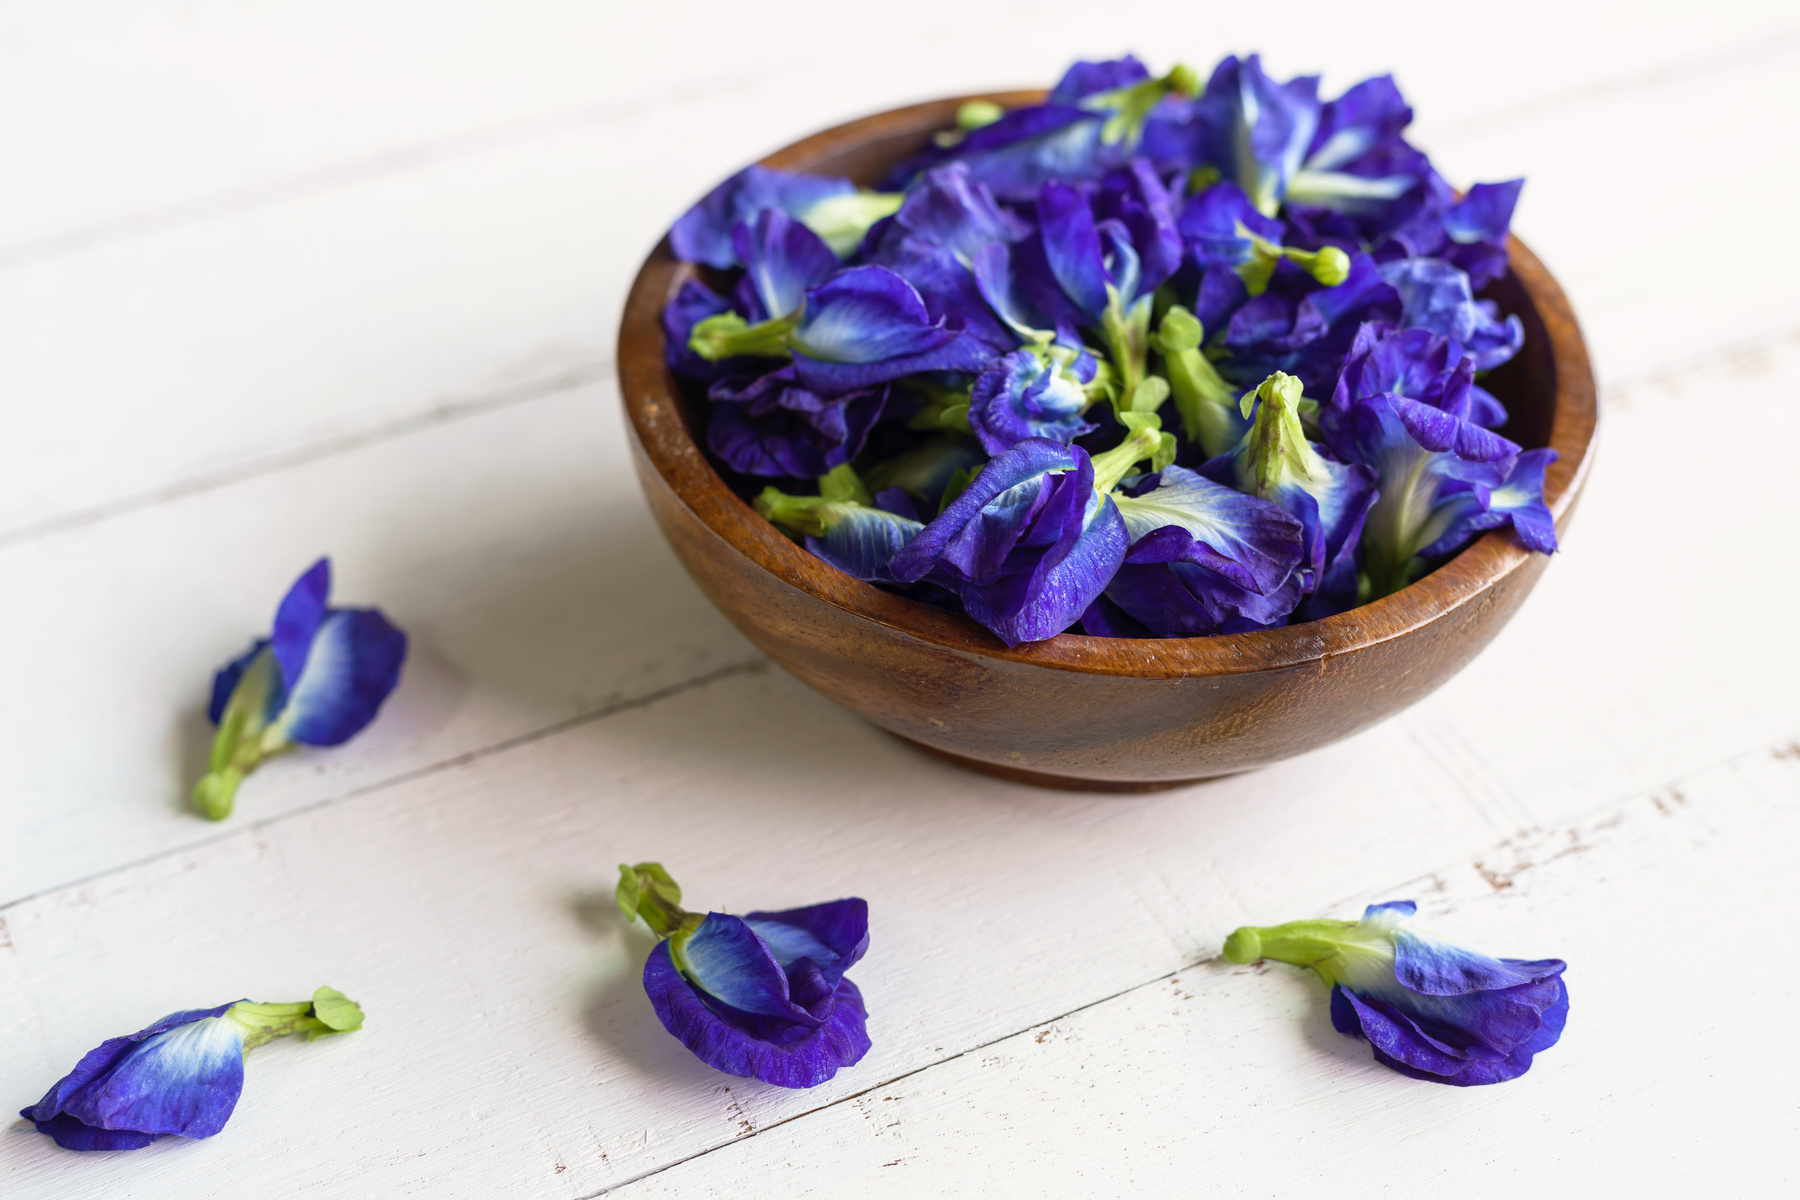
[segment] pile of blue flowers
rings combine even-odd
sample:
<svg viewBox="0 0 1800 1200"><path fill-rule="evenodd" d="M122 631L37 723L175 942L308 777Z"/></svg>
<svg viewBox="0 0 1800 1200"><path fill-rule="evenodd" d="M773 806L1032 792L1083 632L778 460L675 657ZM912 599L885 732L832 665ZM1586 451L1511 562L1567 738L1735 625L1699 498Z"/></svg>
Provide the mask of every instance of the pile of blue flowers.
<svg viewBox="0 0 1800 1200"><path fill-rule="evenodd" d="M1521 349L1523 325L1478 295L1507 269L1506 237L1522 180L1453 190L1402 135L1413 114L1389 76L1366 80L1326 103L1313 76L1276 83L1253 56L1223 60L1204 84L1185 66L1154 78L1136 58L1073 65L1042 104L1007 111L977 101L874 193L843 180L750 166L720 185L670 230L675 255L701 267L665 308L669 365L708 398L707 445L726 475L769 519L837 568L881 587L969 614L1011 646L1075 628L1094 636L1167 637L1250 631L1328 616L1402 589L1486 530L1509 525L1526 548L1551 553L1557 538L1541 492L1553 450L1526 450L1496 432L1508 415L1479 379Z"/></svg>

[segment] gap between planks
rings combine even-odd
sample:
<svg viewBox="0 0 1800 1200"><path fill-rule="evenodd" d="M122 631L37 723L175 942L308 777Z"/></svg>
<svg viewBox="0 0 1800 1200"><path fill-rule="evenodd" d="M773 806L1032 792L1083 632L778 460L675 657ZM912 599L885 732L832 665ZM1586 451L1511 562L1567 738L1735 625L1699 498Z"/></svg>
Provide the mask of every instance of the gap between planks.
<svg viewBox="0 0 1800 1200"><path fill-rule="evenodd" d="M1516 876L1593 846L1581 843L1580 834L1597 828L1612 829L1624 823L1634 802L1643 801L1665 817L1671 815L1671 807L1686 804L1681 784L1767 755L1781 761L1800 760L1800 739L1783 739L1740 752L1707 766L1681 774L1664 785L1605 802L1552 829L1532 830L1429 872L1379 890L1381 895L1393 897L1409 890L1433 894L1448 892L1452 876L1473 874L1481 883L1471 889L1476 895L1500 893L1513 887ZM788 1116L585 1195L578 1200L596 1200L723 1149L741 1144L759 1135L891 1087L903 1081L1128 996L1199 971L1223 959L1216 954L1012 1031L992 1038L811 1109ZM1523 861L1509 871L1496 873L1488 865L1493 856L1521 848L1521 841L1544 847L1566 841L1573 843L1542 857L1541 862ZM1332 904L1325 910L1333 913L1363 902L1360 895Z"/></svg>
<svg viewBox="0 0 1800 1200"><path fill-rule="evenodd" d="M305 814L449 771L613 716L651 706L662 701L733 678L767 672L771 662L759 655L635 697L624 699L482 747L332 795L267 818L224 829L215 834L26 895L0 902L0 937L5 933L4 914L16 907L156 862L245 834L258 832Z"/></svg>

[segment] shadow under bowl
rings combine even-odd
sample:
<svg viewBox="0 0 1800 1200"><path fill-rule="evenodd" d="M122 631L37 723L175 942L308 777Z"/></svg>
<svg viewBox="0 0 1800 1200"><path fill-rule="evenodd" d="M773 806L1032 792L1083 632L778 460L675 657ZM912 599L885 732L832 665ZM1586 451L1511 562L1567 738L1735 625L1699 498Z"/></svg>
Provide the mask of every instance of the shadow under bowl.
<svg viewBox="0 0 1800 1200"><path fill-rule="evenodd" d="M617 348L621 389L633 436L634 464L658 524L697 584L741 632L790 673L877 725L935 754L975 769L1042 786L1119 791L1151 790L1259 767L1335 742L1402 710L1452 677L1498 633L1535 585L1550 559L1525 551L1506 530L1488 532L1426 577L1395 594L1328 619L1251 633L1176 639L1106 639L1067 633L1009 648L973 620L889 593L837 571L784 536L734 493L703 452L704 402L690 399L665 364L662 307L696 268L675 259L665 238L640 269L626 305ZM1545 500L1561 531L1569 518L1591 463L1597 422L1596 396L1586 348L1567 298L1540 261L1516 238L1509 241L1510 271L1484 293L1525 324L1524 349L1483 381L1511 413L1504 434L1525 447L1552 447L1560 455L1546 475ZM953 122L964 96L882 113L819 133L763 159L766 166L846 176L867 187ZM1041 91L983 96L1008 108L1041 100Z"/></svg>

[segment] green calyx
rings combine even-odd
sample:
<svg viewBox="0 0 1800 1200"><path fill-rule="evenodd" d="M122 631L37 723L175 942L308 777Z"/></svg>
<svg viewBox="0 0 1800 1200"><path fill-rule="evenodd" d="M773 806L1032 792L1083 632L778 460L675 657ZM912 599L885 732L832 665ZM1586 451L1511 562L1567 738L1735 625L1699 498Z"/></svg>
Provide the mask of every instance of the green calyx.
<svg viewBox="0 0 1800 1200"><path fill-rule="evenodd" d="M1196 96L1202 86L1197 71L1183 64L1178 64L1164 76L1145 80L1128 86L1094 94L1080 101L1080 106L1091 111L1111 112L1101 131L1102 142L1107 145L1124 145L1128 151L1135 148L1150 113L1160 101L1170 94Z"/></svg>
<svg viewBox="0 0 1800 1200"><path fill-rule="evenodd" d="M1279 245L1252 233L1239 223L1237 233L1251 242L1251 255L1235 269L1250 296L1259 296L1265 291L1278 264L1285 258L1305 270L1322 286L1335 287L1346 281L1350 270L1350 257L1340 248L1328 245L1316 251L1307 251Z"/></svg>
<svg viewBox="0 0 1800 1200"><path fill-rule="evenodd" d="M925 406L907 422L907 428L920 432L942 431L970 433L969 419L970 389L952 390L920 381L909 381L905 386L925 396Z"/></svg>
<svg viewBox="0 0 1800 1200"><path fill-rule="evenodd" d="M770 522L801 535L822 536L841 519L848 509L873 506L873 500L868 489L848 464L843 464L819 479L819 496L793 496L768 486L753 502L756 511Z"/></svg>
<svg viewBox="0 0 1800 1200"><path fill-rule="evenodd" d="M282 1037L298 1034L310 1041L330 1034L351 1032L363 1027L364 1015L359 1005L331 987L319 987L310 1001L287 1003L265 1003L245 1001L233 1005L223 1016L246 1030L244 1051Z"/></svg>
<svg viewBox="0 0 1800 1200"><path fill-rule="evenodd" d="M1133 473L1138 463L1150 460L1151 470L1160 470L1173 463L1175 455L1175 442L1173 436L1161 430L1159 418L1153 413L1126 411L1118 417L1128 430L1127 437L1117 446L1092 456L1095 489L1103 494L1113 492L1124 478Z"/></svg>
<svg viewBox="0 0 1800 1200"><path fill-rule="evenodd" d="M1391 933L1363 922L1328 919L1314 919L1291 922L1273 927L1240 927L1225 940L1222 956L1227 962L1242 965L1262 959L1313 968L1329 984L1345 983L1353 977L1391 975L1394 952Z"/></svg>
<svg viewBox="0 0 1800 1200"><path fill-rule="evenodd" d="M818 235L840 259L848 255L861 243L869 228L882 219L898 211L905 199L902 193L859 192L826 197L812 205L801 218L801 222Z"/></svg>
<svg viewBox="0 0 1800 1200"><path fill-rule="evenodd" d="M1278 371L1267 378L1256 390L1243 396L1240 412L1248 418L1254 410L1255 419L1242 447L1239 461L1255 494L1268 500L1283 482L1324 484L1330 478L1324 461L1307 438L1301 419L1303 401L1301 380Z"/></svg>
<svg viewBox="0 0 1800 1200"><path fill-rule="evenodd" d="M271 698L280 685L279 668L271 651L265 646L244 671L227 702L211 750L207 773L197 784L192 795L197 809L210 819L221 820L231 815L240 782L264 759L292 748L282 724L268 721Z"/></svg>
<svg viewBox="0 0 1800 1200"><path fill-rule="evenodd" d="M1187 308L1174 304L1165 313L1156 334L1150 340L1150 347L1160 354L1185 435L1199 446L1208 459L1231 449L1237 440L1239 427L1232 416L1239 399L1235 390L1220 377L1215 367L1200 350L1204 332L1201 322Z"/></svg>
<svg viewBox="0 0 1800 1200"><path fill-rule="evenodd" d="M1149 346L1149 331L1153 302L1152 296L1139 297L1127 310L1114 286L1107 284L1108 303L1101 320L1101 334L1116 372L1117 382L1115 407L1121 399L1128 401L1146 376Z"/></svg>
<svg viewBox="0 0 1800 1200"><path fill-rule="evenodd" d="M703 918L703 914L690 913L680 907L681 890L660 863L643 862L633 865L620 864L620 880L615 893L622 914L628 923L640 918L660 938L666 938L679 931L697 927Z"/></svg>
<svg viewBox="0 0 1800 1200"><path fill-rule="evenodd" d="M953 147L961 143L970 132L997 122L1005 115L1005 109L993 102L979 99L967 101L958 107L955 118L956 129L941 131L933 136L934 143L943 148Z"/></svg>
<svg viewBox="0 0 1800 1200"><path fill-rule="evenodd" d="M786 340L797 324L797 315L778 317L750 325L736 312L725 312L702 320L692 328L688 343L689 349L702 358L711 361L741 356L772 357L789 357L791 353Z"/></svg>

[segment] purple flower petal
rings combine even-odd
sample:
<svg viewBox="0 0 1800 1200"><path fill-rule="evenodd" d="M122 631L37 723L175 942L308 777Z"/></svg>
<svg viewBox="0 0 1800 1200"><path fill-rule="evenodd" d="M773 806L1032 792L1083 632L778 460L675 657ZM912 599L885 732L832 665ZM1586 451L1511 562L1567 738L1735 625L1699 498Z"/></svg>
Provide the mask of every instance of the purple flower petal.
<svg viewBox="0 0 1800 1200"><path fill-rule="evenodd" d="M819 1019L791 999L788 975L769 947L744 919L712 911L691 934L677 934L671 941L671 952L679 969L694 987L722 1004L745 1013L816 1025Z"/></svg>
<svg viewBox="0 0 1800 1200"><path fill-rule="evenodd" d="M1038 198L1038 215L1043 249L1051 272L1060 288L1090 321L1098 321L1107 306L1107 276L1101 242L1092 211L1081 193L1061 183L1049 183L1044 186Z"/></svg>
<svg viewBox="0 0 1800 1200"><path fill-rule="evenodd" d="M326 615L331 576L329 558L320 558L290 588L278 606L273 628L272 649L284 685L291 691L296 685L314 639Z"/></svg>
<svg viewBox="0 0 1800 1200"><path fill-rule="evenodd" d="M397 684L407 650L407 636L375 609L333 609L319 628L297 679L290 690L281 718L290 739L310 746L340 745L368 725Z"/></svg>
<svg viewBox="0 0 1800 1200"><path fill-rule="evenodd" d="M1071 65L1049 95L1047 103L1054 105L1073 105L1090 95L1122 88L1149 79L1149 72L1139 60L1129 54L1119 59L1096 62L1081 60Z"/></svg>
<svg viewBox="0 0 1800 1200"><path fill-rule="evenodd" d="M828 1014L817 1025L777 1020L731 1009L703 996L675 969L667 942L662 942L650 954L643 975L645 989L663 1026L701 1061L729 1075L759 1079L779 1087L806 1088L828 1081L843 1067L858 1063L870 1048L862 995L851 981L843 978L815 1009L827 1009Z"/></svg>
<svg viewBox="0 0 1800 1200"><path fill-rule="evenodd" d="M791 173L753 165L728 178L673 224L669 234L671 246L677 258L723 269L738 265L731 239L731 229L740 223L753 220L759 212L772 208L799 219L817 203L833 196L852 193L857 189L849 180Z"/></svg>
<svg viewBox="0 0 1800 1200"><path fill-rule="evenodd" d="M1045 362L1030 350L1019 350L990 364L973 382L968 416L971 430L989 454L998 454L1029 437L1044 437L1067 443L1099 427L1081 418L1087 400L1080 386L1063 376L1053 363Z"/></svg>
<svg viewBox="0 0 1800 1200"><path fill-rule="evenodd" d="M795 313L801 306L808 290L825 282L839 268L836 256L816 234L778 209L764 209L751 223L734 226L731 235L736 254L745 266L749 294L756 302L745 315L752 323Z"/></svg>

